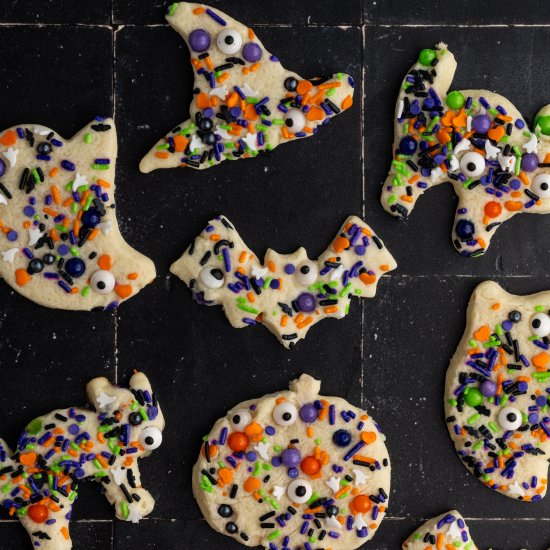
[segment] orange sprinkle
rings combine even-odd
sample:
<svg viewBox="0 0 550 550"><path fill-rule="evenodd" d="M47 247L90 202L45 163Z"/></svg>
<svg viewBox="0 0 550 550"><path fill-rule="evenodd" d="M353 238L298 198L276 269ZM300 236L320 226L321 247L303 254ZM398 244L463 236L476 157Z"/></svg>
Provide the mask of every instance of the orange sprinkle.
<svg viewBox="0 0 550 550"><path fill-rule="evenodd" d="M259 62L255 62L250 68L250 72L254 72L258 70L260 67L261 66Z"/></svg>
<svg viewBox="0 0 550 550"><path fill-rule="evenodd" d="M59 169L56 167L50 171L49 176L52 178L56 176L59 172Z"/></svg>
<svg viewBox="0 0 550 550"><path fill-rule="evenodd" d="M479 341L485 341L489 339L491 333L489 327L485 325L484 325L474 332L474 338Z"/></svg>
<svg viewBox="0 0 550 550"><path fill-rule="evenodd" d="M16 283L20 286L24 286L28 284L31 280L31 276L29 275L25 269L17 269L15 272L16 279Z"/></svg>
<svg viewBox="0 0 550 550"><path fill-rule="evenodd" d="M255 38L255 34L253 30L254 29L248 28L248 36L249 40L253 40Z"/></svg>
<svg viewBox="0 0 550 550"><path fill-rule="evenodd" d="M229 78L229 73L227 72L223 72L216 80L220 83L222 83Z"/></svg>
<svg viewBox="0 0 550 550"><path fill-rule="evenodd" d="M103 255L99 257L98 262L97 261L99 267L104 270L110 270L112 267L112 261L110 256L106 254Z"/></svg>
<svg viewBox="0 0 550 550"><path fill-rule="evenodd" d="M211 102L209 97L206 93L202 92L196 96L196 100L197 106L200 109L205 109L210 107L211 106Z"/></svg>
<svg viewBox="0 0 550 550"><path fill-rule="evenodd" d="M505 201L505 206L508 211L518 211L522 209L523 208L523 204L519 201Z"/></svg>
<svg viewBox="0 0 550 550"><path fill-rule="evenodd" d="M140 274L133 272L129 274L128 273L127 278L130 280L137 280Z"/></svg>
<svg viewBox="0 0 550 550"><path fill-rule="evenodd" d="M261 486L261 482L257 479L251 476L245 482L243 486L246 492L252 493L258 490Z"/></svg>
<svg viewBox="0 0 550 550"><path fill-rule="evenodd" d="M10 146L15 144L16 143L17 137L16 133L12 130L7 130L4 135L0 138L0 143L5 146Z"/></svg>
<svg viewBox="0 0 550 550"><path fill-rule="evenodd" d="M242 251L238 259L239 263L244 263L246 261L247 253L246 251Z"/></svg>
<svg viewBox="0 0 550 550"><path fill-rule="evenodd" d="M360 280L366 285L374 284L376 281L376 275L372 275L366 272L365 272L360 275Z"/></svg>
<svg viewBox="0 0 550 550"><path fill-rule="evenodd" d="M270 260L267 265L270 272L272 272L272 273L276 271L276 264L271 260Z"/></svg>
<svg viewBox="0 0 550 550"><path fill-rule="evenodd" d="M173 136L174 143L174 147L176 152L184 152L189 142L189 140L184 136L180 134L177 134Z"/></svg>
<svg viewBox="0 0 550 550"><path fill-rule="evenodd" d="M297 86L296 90L298 94L303 95L308 92L313 88L313 86L311 82L307 80L301 80L297 85Z"/></svg>
<svg viewBox="0 0 550 550"><path fill-rule="evenodd" d="M159 151L155 152L155 156L158 158L162 159L166 159L170 157L170 154L166 152L162 152Z"/></svg>
<svg viewBox="0 0 550 550"><path fill-rule="evenodd" d="M280 326L283 327L285 327L287 325L288 319L288 317L285 313L281 318L280 322Z"/></svg>
<svg viewBox="0 0 550 550"><path fill-rule="evenodd" d="M127 285L117 284L115 287L115 291L118 296L123 299L127 298L132 295L133 291L132 287L131 285Z"/></svg>
<svg viewBox="0 0 550 550"><path fill-rule="evenodd" d="M198 15L200 15L204 13L205 11L205 9L201 7L196 7L198 8L193 9L193 14Z"/></svg>

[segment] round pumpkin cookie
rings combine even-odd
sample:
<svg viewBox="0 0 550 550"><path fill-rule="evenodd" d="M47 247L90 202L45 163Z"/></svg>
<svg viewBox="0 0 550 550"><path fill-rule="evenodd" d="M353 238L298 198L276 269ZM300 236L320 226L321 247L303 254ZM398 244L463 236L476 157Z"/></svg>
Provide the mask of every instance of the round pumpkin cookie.
<svg viewBox="0 0 550 550"><path fill-rule="evenodd" d="M202 446L199 458L193 470L193 492L205 518L214 529L232 537L246 546L298 549L330 546L333 550L357 548L372 538L384 517L388 505L390 486L390 463L384 437L376 423L364 412L340 398L319 396L320 382L305 374L290 384L290 391L283 391L241 403L216 422Z"/></svg>

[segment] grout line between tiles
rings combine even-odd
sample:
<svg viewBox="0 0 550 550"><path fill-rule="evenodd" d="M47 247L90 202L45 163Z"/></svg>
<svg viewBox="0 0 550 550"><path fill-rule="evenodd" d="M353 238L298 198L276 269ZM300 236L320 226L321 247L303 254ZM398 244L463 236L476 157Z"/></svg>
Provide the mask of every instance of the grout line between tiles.
<svg viewBox="0 0 550 550"><path fill-rule="evenodd" d="M361 150L360 156L361 160L361 217L365 220L366 204L366 193L365 170L364 164L365 158L365 137L364 132L365 110L364 104L365 94L365 72L364 65L366 48L365 27L361 26L362 37L361 48L361 63L360 84L359 88L360 92L360 128ZM364 350L365 328L365 309L366 307L365 300L361 300L360 359L360 404L362 409L365 410L365 387L364 383L365 379L365 355Z"/></svg>

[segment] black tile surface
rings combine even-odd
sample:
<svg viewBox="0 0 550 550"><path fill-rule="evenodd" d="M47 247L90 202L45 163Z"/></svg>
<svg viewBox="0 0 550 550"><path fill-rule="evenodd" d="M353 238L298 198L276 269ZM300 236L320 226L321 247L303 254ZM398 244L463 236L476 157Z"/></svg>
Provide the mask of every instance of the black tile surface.
<svg viewBox="0 0 550 550"><path fill-rule="evenodd" d="M214 1L214 5L251 25L284 65L308 76L345 70L357 80L354 106L311 139L278 147L272 157L229 163L204 171L162 170L144 176L136 168L141 157L165 131L187 118L192 84L187 50L181 38L164 23L165 3L106 0L78 4L0 0L2 127L29 121L51 126L68 138L97 114L115 114L118 130L117 203L122 232L129 243L155 260L158 274L156 282L113 314L52 312L29 303L0 282L0 435L13 445L28 420L53 408L85 404L85 382L100 374L124 385L136 368L147 371L167 419L164 445L141 464L143 484L158 501L152 515L137 526L114 520L114 512L93 482L83 484L72 527L75 550L120 550L128 548L175 550L236 549L241 547L208 527L191 495L190 472L203 437L216 419L237 402L283 388L303 371L322 379L324 390L367 408L384 428L393 465L392 500L388 517L367 549L394 550L423 520L455 507L463 513L480 548L543 550L550 544L550 497L535 505L525 505L492 493L475 480L456 459L443 420L442 394L445 369L462 333L467 301L477 282L493 277L511 292L528 293L550 288L549 216L518 216L498 230L485 257L469 261L456 254L449 239L456 200L449 186L425 194L408 222L399 223L381 209L378 196L391 159L392 119L399 83L420 49L444 39L459 62L453 88L486 88L507 95L528 119L550 100L548 62L550 27L531 25L550 22L550 12L543 0L519 3L436 0L416 4L394 0L272 2ZM399 262L399 269L384 278L374 299L352 302L350 316L317 324L292 353L285 350L265 328L232 329L219 308L198 307L181 281L169 274L169 267L209 218L221 212L229 217L248 245L261 257L269 247L288 253L303 244L313 258L324 249L348 214L364 214ZM30 546L23 528L3 514L0 518L0 550L23 550Z"/></svg>

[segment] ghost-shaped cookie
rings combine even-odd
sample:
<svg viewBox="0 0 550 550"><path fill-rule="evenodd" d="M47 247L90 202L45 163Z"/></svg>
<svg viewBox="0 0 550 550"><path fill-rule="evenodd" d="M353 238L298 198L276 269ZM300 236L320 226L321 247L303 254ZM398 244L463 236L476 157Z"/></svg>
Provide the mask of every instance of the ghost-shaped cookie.
<svg viewBox="0 0 550 550"><path fill-rule="evenodd" d="M114 199L117 148L116 131L112 120L98 117L67 141L48 128L31 124L17 126L0 133L0 275L15 291L37 303L48 307L73 310L112 309L154 280L155 270L152 261L131 248L123 239L117 224Z"/></svg>
<svg viewBox="0 0 550 550"><path fill-rule="evenodd" d="M290 384L290 391L284 391L241 403L216 422L202 446L199 458L193 469L193 492L203 514L211 527L247 546L262 546L266 548L330 548L334 550L353 550L372 538L386 513L390 488L390 463L383 436L377 424L364 412L338 397L319 396L320 382L305 374Z"/></svg>
<svg viewBox="0 0 550 550"><path fill-rule="evenodd" d="M527 296L518 296L507 293L496 282L486 281L476 287L468 305L466 330L451 361L446 377L445 392L445 409L447 425L459 457L468 470L486 486L504 495L517 500L536 502L543 498L547 489L548 460L550 456L550 417L548 413L550 386L550 291Z"/></svg>
<svg viewBox="0 0 550 550"><path fill-rule="evenodd" d="M253 157L271 151L281 143L312 136L335 116L352 106L354 82L350 76L339 72L328 78L304 79L294 72L286 70L276 56L267 51L253 30L218 10L202 4L183 2L172 4L168 10L167 21L184 39L189 47L194 74L193 99L189 109L191 118L173 129L156 144L140 163L140 170L145 173L159 168L186 167L205 169L224 161Z"/></svg>
<svg viewBox="0 0 550 550"><path fill-rule="evenodd" d="M449 512L428 521L406 539L402 546L403 550L449 549L466 550L478 550L470 535L469 529L460 513L455 510Z"/></svg>
<svg viewBox="0 0 550 550"><path fill-rule="evenodd" d="M442 42L433 49L422 50L417 61L407 74L400 89L395 114L395 126L392 163L382 191L381 201L384 208L395 217L407 218L420 197L427 189L444 182L451 182L459 199L453 227L452 239L456 250L466 257L474 257L484 254L496 229L505 221L518 213L533 213L544 214L550 212L550 104L541 109L535 118L535 126L531 132L520 112L504 96L485 90L448 91L458 64L452 54Z"/></svg>
<svg viewBox="0 0 550 550"><path fill-rule="evenodd" d="M34 550L70 550L72 546L69 528L73 507L78 498L79 486L86 478L99 482L108 501L114 506L116 518L136 524L153 510L155 502L150 493L142 486L138 459L148 456L161 445L164 419L147 377L142 373L134 373L128 389L117 387L103 377L92 380L87 386L88 397L95 410L73 407L58 409L32 420L21 434L15 452L11 452L6 443L0 439L0 509L20 521L29 533Z"/></svg>
<svg viewBox="0 0 550 550"><path fill-rule="evenodd" d="M305 249L301 248L291 254L284 255L268 249L263 264L245 244L232 225L223 215L210 221L204 230L171 267L171 271L188 285L198 303L208 305L221 305L230 323L237 328L263 324L274 334L285 347L290 348L307 334L310 327L324 318L343 318L348 312L352 296L371 297L375 295L378 281L382 275L396 268L397 264L382 242L362 220L354 216L348 218L331 244L316 260L310 260Z"/></svg>

